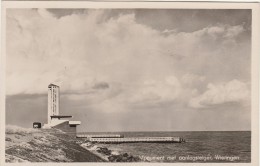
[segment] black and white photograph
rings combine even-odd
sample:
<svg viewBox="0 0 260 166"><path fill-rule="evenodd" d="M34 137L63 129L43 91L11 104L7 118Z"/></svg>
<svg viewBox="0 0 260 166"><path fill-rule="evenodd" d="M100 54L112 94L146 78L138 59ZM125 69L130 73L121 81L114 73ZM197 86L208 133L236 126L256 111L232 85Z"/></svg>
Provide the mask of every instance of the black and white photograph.
<svg viewBox="0 0 260 166"><path fill-rule="evenodd" d="M83 163L158 163L245 163L252 164L253 156L252 150L253 146L252 136L255 129L252 124L253 119L258 122L257 110L252 102L253 84L253 41L253 8L210 8L185 8L185 2L182 8L168 7L159 8L155 5L151 7L114 7L109 8L81 6L76 8L60 7L6 7L4 16L5 20L4 34L5 40L4 103L5 107L0 115L4 115L5 163Z"/></svg>

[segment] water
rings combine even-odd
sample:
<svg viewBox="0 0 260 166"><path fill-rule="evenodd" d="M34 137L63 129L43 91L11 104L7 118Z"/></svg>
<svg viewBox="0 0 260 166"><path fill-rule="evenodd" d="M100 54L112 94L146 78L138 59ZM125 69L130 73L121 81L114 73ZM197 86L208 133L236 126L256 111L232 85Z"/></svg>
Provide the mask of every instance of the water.
<svg viewBox="0 0 260 166"><path fill-rule="evenodd" d="M153 162L205 162L233 162L246 163L251 162L251 131L198 131L196 132L133 132L101 133L94 133L97 134L122 134L126 137L142 137L165 136L174 136L183 137L186 141L186 143L133 143L111 144L105 144L109 149L117 151L121 153L126 153L141 157L146 160L150 160ZM94 134L92 133L85 133L88 134Z"/></svg>

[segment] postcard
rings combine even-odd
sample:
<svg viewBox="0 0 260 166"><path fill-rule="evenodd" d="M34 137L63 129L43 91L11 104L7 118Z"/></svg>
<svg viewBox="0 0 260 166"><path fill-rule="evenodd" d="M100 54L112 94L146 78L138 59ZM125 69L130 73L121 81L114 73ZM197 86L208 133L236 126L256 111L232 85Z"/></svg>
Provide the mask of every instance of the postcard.
<svg viewBox="0 0 260 166"><path fill-rule="evenodd" d="M191 165L258 165L259 155L258 143L259 119L258 76L260 35L259 16L259 3L167 2L99 2L77 1L3 1L2 6L2 43L1 66L1 145L1 165L17 164L21 165L56 164L96 165L100 164L113 165L114 163L140 165Z"/></svg>

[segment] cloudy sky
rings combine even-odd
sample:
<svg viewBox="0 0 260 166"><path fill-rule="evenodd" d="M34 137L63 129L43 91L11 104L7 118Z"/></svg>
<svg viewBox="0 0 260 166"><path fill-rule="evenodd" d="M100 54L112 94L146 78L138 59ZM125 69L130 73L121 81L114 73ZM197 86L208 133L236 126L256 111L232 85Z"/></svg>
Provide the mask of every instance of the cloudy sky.
<svg viewBox="0 0 260 166"><path fill-rule="evenodd" d="M7 9L6 76L6 123L27 127L31 127L33 121L47 122L47 85L53 83L60 86L61 114L72 114L75 120L83 121L78 131L140 131L219 130L250 130L251 116L250 100L251 34L251 10L225 10L137 9L96 9Z"/></svg>

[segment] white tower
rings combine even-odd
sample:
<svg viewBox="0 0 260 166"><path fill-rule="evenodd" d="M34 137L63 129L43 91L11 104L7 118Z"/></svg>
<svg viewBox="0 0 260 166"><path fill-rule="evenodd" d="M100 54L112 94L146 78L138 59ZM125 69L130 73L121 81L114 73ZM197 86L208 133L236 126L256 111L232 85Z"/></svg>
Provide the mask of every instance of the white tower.
<svg viewBox="0 0 260 166"><path fill-rule="evenodd" d="M51 116L55 115L59 115L59 86L52 84L51 83L48 87L48 124L50 124L51 120Z"/></svg>

